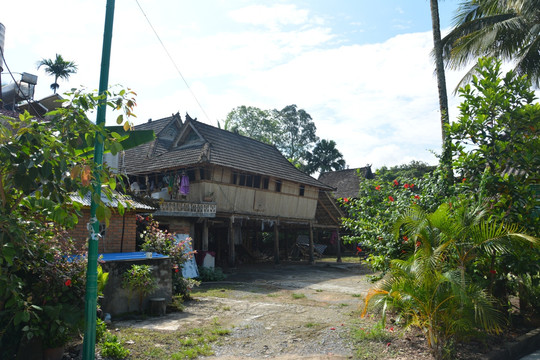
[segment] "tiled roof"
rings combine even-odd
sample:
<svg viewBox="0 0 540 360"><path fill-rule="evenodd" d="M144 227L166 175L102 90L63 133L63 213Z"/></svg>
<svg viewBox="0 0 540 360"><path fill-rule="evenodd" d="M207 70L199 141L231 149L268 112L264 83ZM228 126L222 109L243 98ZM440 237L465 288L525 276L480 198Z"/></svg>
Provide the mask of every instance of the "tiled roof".
<svg viewBox="0 0 540 360"><path fill-rule="evenodd" d="M125 169L128 174L145 174L167 170L193 166L199 166L204 163L217 165L234 169L240 172L246 172L268 176L330 190L331 188L294 167L280 152L276 147L252 139L235 133L224 130L193 120L189 116L181 129L176 129L178 135L183 130L193 131L202 137L200 142L193 143L193 145L173 146L174 141L164 139L176 120L174 116L137 126L134 129L153 129L156 134L156 140L151 143L126 151L125 158ZM192 129L183 129L190 125ZM163 132L163 136L159 136L159 132Z"/></svg>
<svg viewBox="0 0 540 360"><path fill-rule="evenodd" d="M362 168L349 169L324 173L320 174L319 179L322 182L336 189L333 193L335 198L339 198L358 197L360 180L373 178L370 165Z"/></svg>

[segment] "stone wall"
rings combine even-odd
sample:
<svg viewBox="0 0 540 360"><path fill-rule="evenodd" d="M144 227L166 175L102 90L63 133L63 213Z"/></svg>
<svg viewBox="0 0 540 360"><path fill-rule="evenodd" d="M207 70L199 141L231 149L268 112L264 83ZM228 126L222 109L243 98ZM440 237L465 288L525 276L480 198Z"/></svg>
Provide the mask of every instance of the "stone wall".
<svg viewBox="0 0 540 360"><path fill-rule="evenodd" d="M122 276L133 264L140 265L152 265L154 277L158 279L158 288L154 293L150 294L143 299L142 309L147 312L150 298L165 298L168 303L172 300L172 267L170 258L165 257L163 258L158 258L131 260L127 260L107 261L101 265L104 272L109 272L109 276L107 284L104 290L104 297L100 302L104 313L110 313L112 316L125 313L138 311L138 296L135 294L128 304L128 291L122 288Z"/></svg>

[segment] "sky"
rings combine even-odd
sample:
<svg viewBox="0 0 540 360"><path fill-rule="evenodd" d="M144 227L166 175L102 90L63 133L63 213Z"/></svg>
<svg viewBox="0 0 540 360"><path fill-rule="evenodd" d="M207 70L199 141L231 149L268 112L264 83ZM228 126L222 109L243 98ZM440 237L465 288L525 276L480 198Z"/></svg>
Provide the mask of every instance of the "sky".
<svg viewBox="0 0 540 360"><path fill-rule="evenodd" d="M319 138L335 141L349 168L372 165L372 169L408 163L414 160L435 164L441 147L441 133L437 86L431 54L433 45L429 0L276 0L272 1L254 0L117 0L115 7L109 84L132 89L137 95L134 124L160 119L178 112L214 126L223 121L231 110L242 105L279 110L292 103L309 113L316 125ZM106 5L106 0L17 0L3 3L0 21L6 27L4 51L6 63L18 81L22 72L38 75L35 100L52 94L50 86L54 79L36 66L40 59L54 59L56 53L78 64L78 71L66 81L59 80L59 93L82 87L92 90L98 89ZM450 119L455 119L460 99L452 94L464 71L446 71ZM442 35L449 30L458 4L457 0L439 1ZM5 65L1 82L10 81ZM108 114L107 123L113 125L115 117Z"/></svg>

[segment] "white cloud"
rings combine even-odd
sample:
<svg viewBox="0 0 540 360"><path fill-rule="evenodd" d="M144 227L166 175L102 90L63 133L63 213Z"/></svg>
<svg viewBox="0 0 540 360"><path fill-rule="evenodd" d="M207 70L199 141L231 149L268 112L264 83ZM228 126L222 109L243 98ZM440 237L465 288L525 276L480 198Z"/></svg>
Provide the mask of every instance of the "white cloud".
<svg viewBox="0 0 540 360"><path fill-rule="evenodd" d="M249 6L235 10L229 12L229 16L234 20L241 23L264 26L270 29L274 29L283 25L301 25L307 23L309 18L309 11L304 9L298 9L294 4L277 4L272 6L256 5ZM314 20L320 23L320 17Z"/></svg>

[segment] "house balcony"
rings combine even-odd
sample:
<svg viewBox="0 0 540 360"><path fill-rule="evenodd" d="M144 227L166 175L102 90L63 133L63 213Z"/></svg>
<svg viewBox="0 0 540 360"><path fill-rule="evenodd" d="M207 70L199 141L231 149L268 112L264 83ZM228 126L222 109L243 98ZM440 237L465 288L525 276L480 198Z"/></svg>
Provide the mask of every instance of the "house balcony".
<svg viewBox="0 0 540 360"><path fill-rule="evenodd" d="M156 216L198 217L214 218L216 215L217 206L215 202L196 202L181 200L162 200L159 204L159 209L153 214Z"/></svg>

